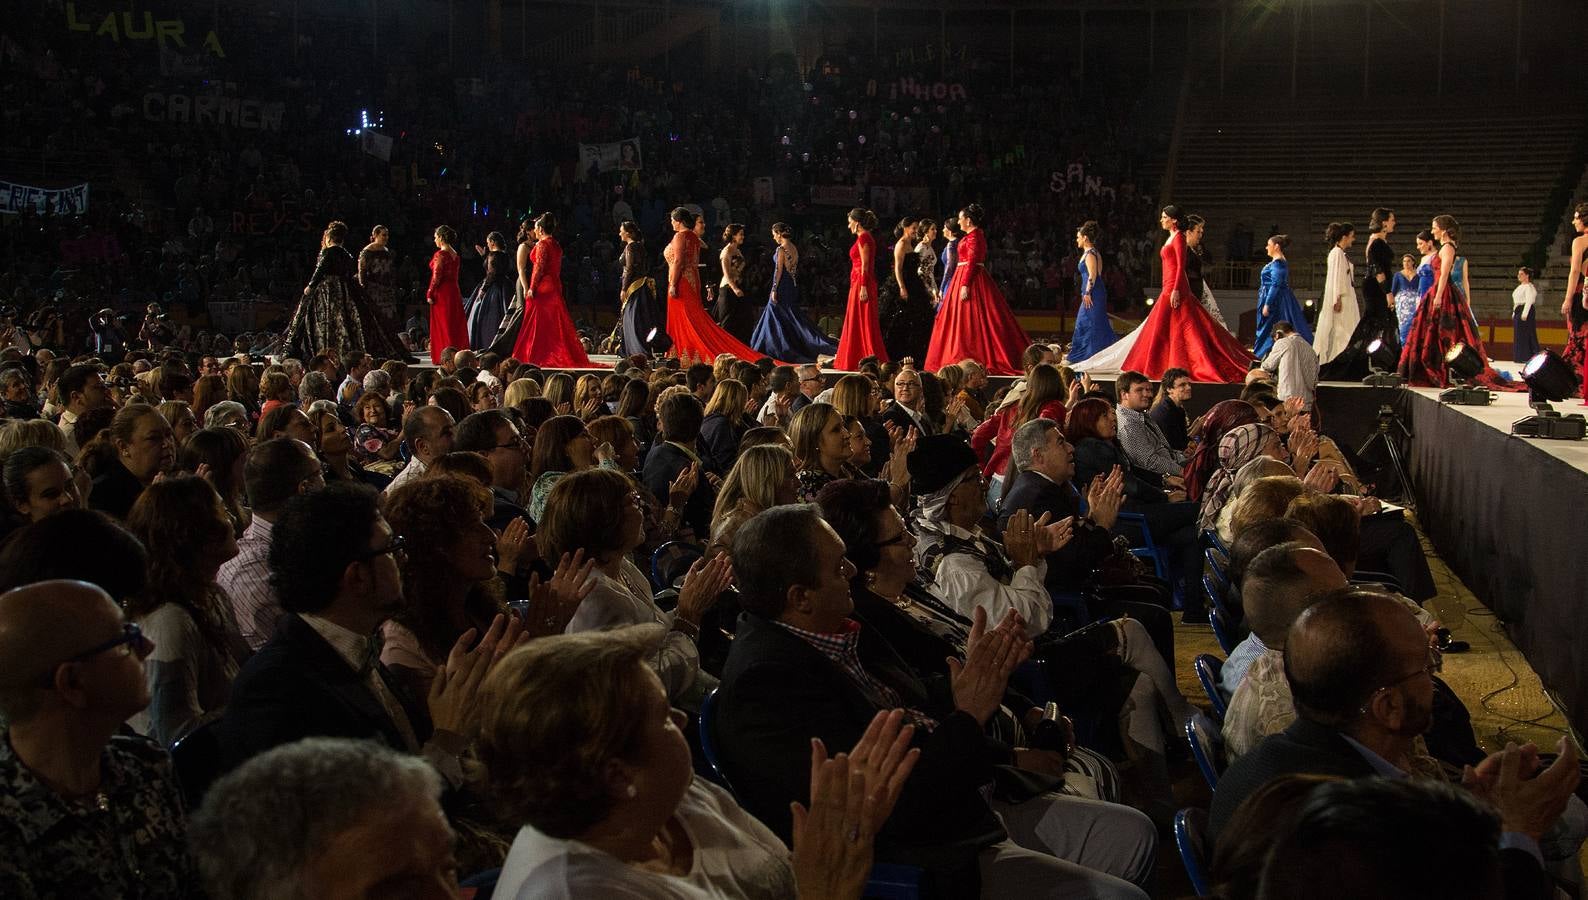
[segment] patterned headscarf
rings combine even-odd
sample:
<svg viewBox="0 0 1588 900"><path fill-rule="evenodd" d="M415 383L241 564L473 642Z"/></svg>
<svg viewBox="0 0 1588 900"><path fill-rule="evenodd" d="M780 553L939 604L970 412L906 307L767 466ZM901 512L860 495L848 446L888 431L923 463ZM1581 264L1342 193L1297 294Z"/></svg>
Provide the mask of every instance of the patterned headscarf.
<svg viewBox="0 0 1588 900"><path fill-rule="evenodd" d="M1188 500L1195 501L1202 499L1204 488L1219 467L1218 445L1227 432L1242 425L1258 422L1259 416L1254 406L1247 401L1233 399L1220 402L1211 408L1205 417L1199 447L1188 461L1183 471L1184 485Z"/></svg>
<svg viewBox="0 0 1588 900"><path fill-rule="evenodd" d="M1236 472L1258 457L1277 433L1269 426L1257 423L1240 425L1223 435L1218 444L1218 469L1208 481L1203 496L1198 525L1203 529L1215 527L1219 512L1233 495Z"/></svg>

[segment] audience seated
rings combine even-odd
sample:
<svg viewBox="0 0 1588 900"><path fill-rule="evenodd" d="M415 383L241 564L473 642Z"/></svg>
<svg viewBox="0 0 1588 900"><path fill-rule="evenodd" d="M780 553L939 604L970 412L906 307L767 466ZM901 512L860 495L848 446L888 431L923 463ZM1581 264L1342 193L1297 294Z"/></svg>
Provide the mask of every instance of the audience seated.
<svg viewBox="0 0 1588 900"><path fill-rule="evenodd" d="M128 403L116 412L107 430L94 438L94 446L85 447L83 453L102 457L89 497L90 506L118 518L125 518L139 496L159 475L171 471L175 462L175 448L170 428L154 407L140 403Z"/></svg>
<svg viewBox="0 0 1588 900"><path fill-rule="evenodd" d="M721 549L731 546L732 535L743 522L774 506L798 502L798 486L793 454L783 444L765 444L743 450L720 487L712 514L711 546Z"/></svg>
<svg viewBox="0 0 1588 900"><path fill-rule="evenodd" d="M997 779L995 767L1027 761L982 731L1000 704L1010 672L1031 651L1013 612L989 630L984 611L976 611L964 662L951 664L949 677L919 680L888 646L851 620L850 580L856 575L839 538L809 506L769 509L739 528L732 554L745 610L723 675L717 729L726 774L749 810L779 834L790 834L789 802L809 794L811 736L830 746L845 746L863 734L878 711L903 706L922 750L921 762L901 792L897 811L880 827L878 849L880 859L924 866L937 893L956 896L979 892L981 896L1001 896L1038 878L1059 896L1138 897L1157 844L1150 820L1128 808L1051 793L1052 777L1033 795L1030 778L1007 785L1001 799L985 800L981 788ZM1031 764L1063 777L1052 756L1037 750Z"/></svg>
<svg viewBox="0 0 1588 900"><path fill-rule="evenodd" d="M1177 487L1182 483L1181 474L1187 461L1185 454L1171 445L1168 438L1149 414L1152 407L1154 392L1152 381L1136 371L1121 372L1115 384L1115 390L1119 398L1116 408L1119 441L1133 465L1140 469L1162 475L1166 486Z"/></svg>
<svg viewBox="0 0 1588 900"><path fill-rule="evenodd" d="M1017 397L1012 389L1006 396L1003 405L972 432L971 446L984 461L981 470L990 483L1000 489L995 498L1002 497L1015 432L1021 425L1038 418L1044 418L1063 426L1067 415L1065 386L1056 367L1042 362L1027 369L1022 391Z"/></svg>
<svg viewBox="0 0 1588 900"><path fill-rule="evenodd" d="M715 390L705 407L698 440L699 453L708 471L723 477L732 466L742 435L756 425L745 410L750 401L745 385L736 380L729 378L717 382Z"/></svg>
<svg viewBox="0 0 1588 900"><path fill-rule="evenodd" d="M0 821L0 892L9 897L181 897L191 890L193 866L184 841L185 819L169 756L155 740L126 732L123 724L149 704L143 662L153 647L137 626L125 619L114 598L99 588L81 581L42 580L0 593L0 657L6 661L0 680L0 712L6 723L0 735L0 781L5 787L7 813Z"/></svg>
<svg viewBox="0 0 1588 900"><path fill-rule="evenodd" d="M452 451L455 438L455 420L452 414L439 407L426 406L415 410L403 423L402 438L413 454L407 464L394 478L386 490L390 491L413 479L423 476L428 466L438 457Z"/></svg>
<svg viewBox="0 0 1588 900"><path fill-rule="evenodd" d="M248 456L243 476L252 514L251 522L237 543L237 555L222 564L216 577L218 587L229 597L239 632L251 649L258 650L272 635L282 610L270 580L269 559L273 528L286 502L294 496L323 487L325 483L320 464L307 444L290 438L279 438L256 445Z"/></svg>
<svg viewBox="0 0 1588 900"><path fill-rule="evenodd" d="M661 433L645 459L642 481L653 496L674 498L674 486L682 487L694 482L681 508L682 522L698 540L710 536L711 517L716 491L696 447L703 417L703 407L700 401L684 390L659 399L657 403L657 416ZM678 510L676 503L669 505Z"/></svg>

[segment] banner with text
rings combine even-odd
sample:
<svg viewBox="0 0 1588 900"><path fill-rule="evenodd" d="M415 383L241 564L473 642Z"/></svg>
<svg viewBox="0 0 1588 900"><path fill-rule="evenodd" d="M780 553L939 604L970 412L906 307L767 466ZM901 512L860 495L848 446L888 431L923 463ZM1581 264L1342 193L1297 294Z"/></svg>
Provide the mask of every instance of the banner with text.
<svg viewBox="0 0 1588 900"><path fill-rule="evenodd" d="M634 171L642 168L642 157L640 143L637 137L620 141L597 144L579 144L579 160L578 164L581 175L587 175L592 168L605 172L617 170L622 171Z"/></svg>
<svg viewBox="0 0 1588 900"><path fill-rule="evenodd" d="M30 210L42 214L65 215L81 215L87 211L89 186L85 183L65 188L45 188L23 184L0 181L0 213L17 214Z"/></svg>

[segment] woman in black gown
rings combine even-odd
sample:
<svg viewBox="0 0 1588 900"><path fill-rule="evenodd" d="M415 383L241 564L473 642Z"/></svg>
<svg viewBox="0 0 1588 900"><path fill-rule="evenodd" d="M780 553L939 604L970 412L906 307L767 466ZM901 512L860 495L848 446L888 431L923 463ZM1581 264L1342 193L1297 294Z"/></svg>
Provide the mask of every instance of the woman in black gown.
<svg viewBox="0 0 1588 900"><path fill-rule="evenodd" d="M619 231L620 239L624 242L621 297L622 310L621 323L623 353L627 356L650 353L648 337L654 329L659 340L665 340L666 318L664 302L656 291L654 279L650 275L646 264L645 249L639 226L632 220L621 223Z"/></svg>
<svg viewBox="0 0 1588 900"><path fill-rule="evenodd" d="M482 350L488 348L494 340L512 302L517 271L505 250L505 238L500 232L492 231L487 237L487 245L475 247L485 260L485 276L466 303L466 319L471 349Z"/></svg>
<svg viewBox="0 0 1588 900"><path fill-rule="evenodd" d="M924 361L935 319L932 294L921 274L916 248L920 232L931 220L906 217L896 227L892 258L893 283L884 295L881 314L884 342L890 357L896 360L912 357Z"/></svg>
<svg viewBox="0 0 1588 900"><path fill-rule="evenodd" d="M1348 342L1346 349L1320 369L1320 380L1357 381L1369 374L1367 347L1375 340L1379 340L1398 357L1400 351L1398 318L1395 312L1392 293L1392 281L1399 268L1396 255L1387 240L1396 225L1394 211L1386 208L1374 208L1370 217L1368 242L1365 251L1366 265L1361 294L1361 317Z"/></svg>
<svg viewBox="0 0 1588 900"><path fill-rule="evenodd" d="M316 266L282 338L282 355L306 360L321 352L338 357L349 350L362 350L381 358L407 359L409 355L386 327L358 281L356 260L344 245L349 230L343 221L331 221L325 230Z"/></svg>

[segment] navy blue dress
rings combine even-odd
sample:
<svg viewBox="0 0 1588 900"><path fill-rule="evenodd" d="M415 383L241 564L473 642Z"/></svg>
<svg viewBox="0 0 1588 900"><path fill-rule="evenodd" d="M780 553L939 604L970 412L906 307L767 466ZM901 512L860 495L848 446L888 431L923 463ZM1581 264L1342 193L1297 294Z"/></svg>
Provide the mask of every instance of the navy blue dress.
<svg viewBox="0 0 1588 900"><path fill-rule="evenodd" d="M1070 363L1080 363L1116 342L1119 336L1113 329L1107 313L1107 290L1100 277L1095 283L1091 278L1085 260L1087 254L1097 256L1096 249L1087 249L1079 262L1077 270L1080 277L1082 304L1077 314L1075 328L1067 358ZM1092 304L1088 308L1083 302L1089 296Z"/></svg>
<svg viewBox="0 0 1588 900"><path fill-rule="evenodd" d="M1254 355L1261 360L1266 354L1274 342L1273 327L1278 321L1288 321L1303 340L1310 343L1313 338L1311 327L1306 318L1304 310L1289 284L1288 260L1281 258L1272 260L1261 271L1258 304L1257 328ZM1263 314L1266 307L1268 314Z"/></svg>
<svg viewBox="0 0 1588 900"><path fill-rule="evenodd" d="M664 300L657 291L654 279L646 271L643 244L637 240L626 244L623 252L621 334L624 355L629 356L650 353L650 344L647 339L653 329L663 336L666 328L666 313Z"/></svg>
<svg viewBox="0 0 1588 900"><path fill-rule="evenodd" d="M515 267L504 251L491 250L485 256L485 276L466 303L466 320L470 347L479 351L490 347L496 336L513 298L516 276Z"/></svg>
<svg viewBox="0 0 1588 900"><path fill-rule="evenodd" d="M836 348L832 341L804 317L800 309L799 292L792 266L788 265L786 249L781 246L775 251L774 285L769 301L763 310L751 337L751 346L758 352L779 360L790 362L814 362L818 356L835 354Z"/></svg>

